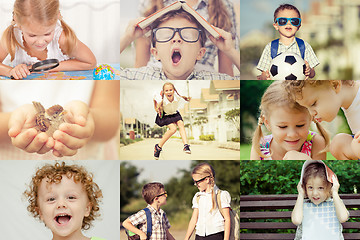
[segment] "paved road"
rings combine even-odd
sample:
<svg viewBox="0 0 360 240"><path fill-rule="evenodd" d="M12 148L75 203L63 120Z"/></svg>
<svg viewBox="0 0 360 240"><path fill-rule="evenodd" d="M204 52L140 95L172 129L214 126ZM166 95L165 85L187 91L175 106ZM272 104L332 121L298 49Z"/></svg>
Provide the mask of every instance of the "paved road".
<svg viewBox="0 0 360 240"><path fill-rule="evenodd" d="M191 154L187 154L183 152L183 145L180 139L169 139L165 144L161 153L159 160L240 160L240 151L233 150L221 148L218 148L214 142L210 142L202 145L198 144L191 144ZM145 140L125 146L120 148L120 160L153 160L154 145L159 142L160 139L143 139Z"/></svg>

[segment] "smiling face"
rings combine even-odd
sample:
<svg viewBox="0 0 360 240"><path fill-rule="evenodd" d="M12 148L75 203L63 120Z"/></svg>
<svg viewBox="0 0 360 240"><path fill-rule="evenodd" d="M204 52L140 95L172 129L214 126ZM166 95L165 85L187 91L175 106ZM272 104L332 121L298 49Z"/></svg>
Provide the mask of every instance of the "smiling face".
<svg viewBox="0 0 360 240"><path fill-rule="evenodd" d="M317 177L310 177L307 182L306 185L306 193L309 199L316 205L317 205L323 202L330 197L330 188L329 184L325 180L320 177L316 176Z"/></svg>
<svg viewBox="0 0 360 240"><path fill-rule="evenodd" d="M22 30L25 43L26 47L31 51L36 52L41 52L45 50L50 42L52 41L54 36L56 23L48 26L45 26L41 24L35 24L30 20L29 20L22 22L24 23L20 25L20 29Z"/></svg>
<svg viewBox="0 0 360 240"><path fill-rule="evenodd" d="M300 26L296 27L291 24L289 20L286 25L280 27L278 23L273 23L274 28L280 33L280 37L290 38L294 37L297 31L299 30ZM277 18L283 17L288 18L298 18L300 17L296 11L292 9L284 9L279 11L276 17Z"/></svg>
<svg viewBox="0 0 360 240"><path fill-rule="evenodd" d="M331 86L330 83L325 83L314 87L310 85L306 85L302 90L302 96L297 98L296 101L301 105L307 108L314 119L319 122L323 121L330 122L334 120L338 113L342 105L342 101L338 93L341 89L341 85Z"/></svg>
<svg viewBox="0 0 360 240"><path fill-rule="evenodd" d="M183 80L187 78L191 73L194 69L196 61L201 59L205 53L205 48L201 47L200 39L197 42L191 43L183 41L177 31L174 36L170 41L164 43L156 42L155 47L151 49L152 54L154 55L156 59L161 61L164 73L170 79L179 80ZM195 23L193 23L186 19L182 17L177 16L161 23L157 28L164 27L180 28L187 27L197 27Z"/></svg>
<svg viewBox="0 0 360 240"><path fill-rule="evenodd" d="M165 84L163 88L164 93L164 97L165 95L169 101L172 102L174 99L174 88L172 84Z"/></svg>
<svg viewBox="0 0 360 240"><path fill-rule="evenodd" d="M75 239L82 239L83 237L81 230L84 217L89 216L91 208L91 204L89 202L88 197L81 183L75 183L73 179L70 179L64 175L62 175L62 179L60 183L56 184L55 183L47 184L47 178L42 179L38 193L38 198L39 214L41 219L52 232L55 240L59 237L78 237Z"/></svg>
<svg viewBox="0 0 360 240"><path fill-rule="evenodd" d="M283 155L287 152L291 150L300 151L302 146L307 138L309 130L310 122L310 116L304 107L304 111L295 110L287 107L272 107L268 118L265 119L265 124L268 129L273 134L273 140L271 144L271 151Z"/></svg>

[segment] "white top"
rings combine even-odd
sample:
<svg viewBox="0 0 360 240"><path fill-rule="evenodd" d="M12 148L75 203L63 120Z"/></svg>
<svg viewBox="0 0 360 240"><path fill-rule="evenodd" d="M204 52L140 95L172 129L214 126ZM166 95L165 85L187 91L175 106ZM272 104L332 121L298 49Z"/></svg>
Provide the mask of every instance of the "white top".
<svg viewBox="0 0 360 240"><path fill-rule="evenodd" d="M198 220L196 224L196 235L204 237L209 235L224 231L224 219L218 209L211 211L212 207L212 192L208 193L202 192L197 192L193 198L192 203L193 204L192 208L198 208L199 210ZM222 208L230 208L231 196L227 191L221 191L220 196L221 204ZM215 194L218 192L219 188L215 184L214 188ZM198 204L197 200L197 196L200 195L199 202Z"/></svg>
<svg viewBox="0 0 360 240"><path fill-rule="evenodd" d="M47 48L47 59L57 59L61 62L69 59L68 55L63 54L59 46L59 39L61 34L63 30L61 25L60 20L58 20L55 27L55 31L54 36L52 40L48 45ZM41 60L35 57L31 57L23 48L19 48L17 47L14 60L9 64L10 66L14 67L20 64L24 64L31 65ZM21 45L22 46L24 46L23 34L21 30L17 27L14 28L14 33L17 40Z"/></svg>
<svg viewBox="0 0 360 240"><path fill-rule="evenodd" d="M359 122L360 116L360 87L358 91L358 92L349 108L348 109L342 108L342 110L343 110L350 128L353 134L355 134L360 131L360 120Z"/></svg>
<svg viewBox="0 0 360 240"><path fill-rule="evenodd" d="M167 115L171 115L176 113L179 107L179 104L182 98L180 97L175 93L174 94L174 100L171 102L168 100L166 96L164 96L163 101L163 108L166 116ZM155 94L153 99L158 103L162 101L162 98L160 94Z"/></svg>
<svg viewBox="0 0 360 240"><path fill-rule="evenodd" d="M11 112L25 104L32 104L32 101L39 101L46 109L56 104L59 104L63 106L67 103L73 100L79 100L84 102L89 105L90 103L95 81L93 80L82 80L74 81L56 80L52 81L34 80L19 80L15 81L0 81L0 107L2 112ZM65 157L61 159L79 159L88 160L113 159L117 159L117 150L115 139L114 139L108 142L90 142L78 151L76 155L72 157ZM0 144L0 160L26 160L57 159L52 153L51 151L42 155L34 153L28 153L10 144Z"/></svg>

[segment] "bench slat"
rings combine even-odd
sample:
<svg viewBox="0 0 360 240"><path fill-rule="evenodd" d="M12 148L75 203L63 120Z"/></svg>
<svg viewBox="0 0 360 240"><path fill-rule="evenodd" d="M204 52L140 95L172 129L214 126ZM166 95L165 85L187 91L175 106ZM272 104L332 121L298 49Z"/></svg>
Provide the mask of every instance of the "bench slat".
<svg viewBox="0 0 360 240"><path fill-rule="evenodd" d="M245 219L282 219L291 218L291 211L268 211L266 212L240 212L240 218ZM360 218L360 211L358 210L351 210L349 211L351 219L352 218Z"/></svg>
<svg viewBox="0 0 360 240"><path fill-rule="evenodd" d="M297 194L286 194L276 195L272 194L270 195L244 195L240 196L240 201L246 201L261 200L265 201L270 200L268 201L275 200L296 200L297 198ZM340 197L342 200L347 199L360 199L360 194L340 194Z"/></svg>
<svg viewBox="0 0 360 240"><path fill-rule="evenodd" d="M266 239L273 240L277 240L281 239L288 240L292 240L295 238L295 234L290 234L264 233L241 233L240 235L240 239L247 240L262 240ZM345 239L350 240L359 240L360 238L360 233L343 233Z"/></svg>
<svg viewBox="0 0 360 240"><path fill-rule="evenodd" d="M296 229L296 225L295 225L291 222L240 222L240 228L243 229L275 229L273 228L282 229ZM342 223L344 229L359 229L360 227L360 223L358 222L344 222L346 223Z"/></svg>

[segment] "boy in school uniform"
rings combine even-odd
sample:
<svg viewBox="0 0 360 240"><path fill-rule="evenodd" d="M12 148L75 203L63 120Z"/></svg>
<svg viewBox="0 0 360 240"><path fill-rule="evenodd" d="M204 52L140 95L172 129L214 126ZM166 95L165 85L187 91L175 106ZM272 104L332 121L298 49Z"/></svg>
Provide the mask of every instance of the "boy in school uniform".
<svg viewBox="0 0 360 240"><path fill-rule="evenodd" d="M148 208L151 214L152 224L152 234L148 240L175 240L169 231L169 229L171 226L165 213L160 207L166 204L167 194L163 184L156 182L152 183L149 183L143 186L142 191L142 195L147 204L147 208ZM134 214L129 217L123 222L123 226L130 231L134 233L139 235L141 240L147 239L147 219L146 215L145 210L141 210ZM134 226L140 226L138 228Z"/></svg>
<svg viewBox="0 0 360 240"><path fill-rule="evenodd" d="M197 61L202 59L206 50L204 46L206 39L205 29L197 21L192 15L181 9L179 10L171 11L155 21L152 26L152 33L151 37L152 45L151 52L157 60L162 62L162 69L148 66L139 68L129 68L121 69L120 78L122 80L165 80L169 79L174 80L231 80L235 78L225 74L206 71L196 71L194 68ZM136 27L135 21L130 23L125 33L120 42L121 52L133 41L149 31L149 27L143 30ZM231 60L231 53L236 52L235 47L228 52ZM240 76L236 76L235 79L240 79ZM234 64L239 65L234 60ZM218 41L216 44L219 45Z"/></svg>
<svg viewBox="0 0 360 240"><path fill-rule="evenodd" d="M302 57L305 61L306 67L305 73L306 79L315 77L315 72L314 68L320 64L313 50L309 44L303 40L295 37L296 32L298 31L301 26L301 16L299 10L295 6L288 4L282 4L275 10L274 15L274 20L273 27L278 31L280 35L279 39L274 40L266 45L258 64L257 69L261 71L261 75L257 76L257 80L269 80L270 76L269 71L272 60L274 58L279 54L285 52L290 52L295 53Z"/></svg>

